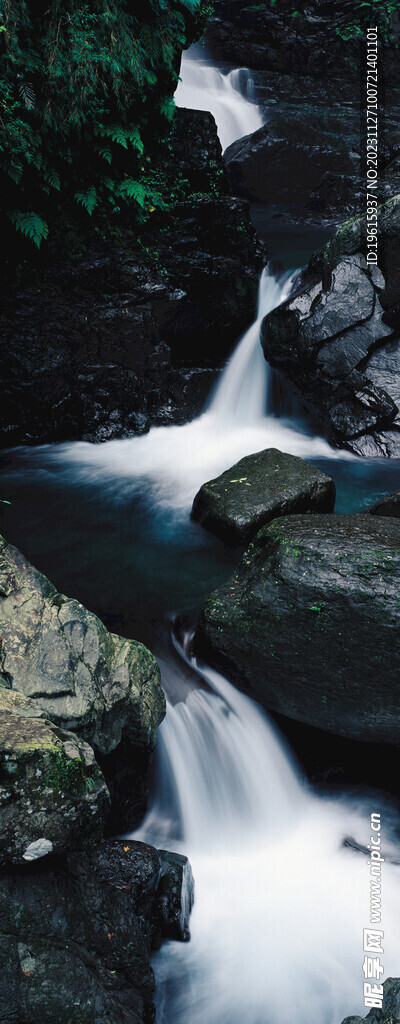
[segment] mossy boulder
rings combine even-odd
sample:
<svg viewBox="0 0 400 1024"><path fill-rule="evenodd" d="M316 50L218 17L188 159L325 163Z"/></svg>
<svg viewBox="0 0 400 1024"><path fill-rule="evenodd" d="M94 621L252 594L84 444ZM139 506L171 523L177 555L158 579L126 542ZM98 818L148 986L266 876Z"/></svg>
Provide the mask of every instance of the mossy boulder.
<svg viewBox="0 0 400 1024"><path fill-rule="evenodd" d="M129 793L122 796L132 806L143 801L144 779L156 738L157 728L165 713L165 699L160 684L160 672L154 657L141 643L109 633L101 621L77 601L60 594L52 583L28 562L24 556L2 538L0 542L0 593L1 679L6 686L31 698L36 707L44 711L47 718L61 729L71 730L92 746L110 783L115 769L112 757L123 747L124 761L130 764ZM119 794L114 790L113 799L118 802Z"/></svg>
<svg viewBox="0 0 400 1024"><path fill-rule="evenodd" d="M53 853L58 853L87 846L101 838L110 807L110 796L103 776L97 764L91 747L72 733L61 730L48 721L33 701L16 692L0 687L0 863L22 863Z"/></svg>
<svg viewBox="0 0 400 1024"><path fill-rule="evenodd" d="M169 866L161 852L143 843L117 840L101 843L96 849L55 859L47 864L27 865L2 875L0 887L0 1019L4 1024L147 1024L154 1019L154 979L149 957L165 938L183 938L176 934L177 902L190 908L193 884L189 862L182 856L182 867L175 863L173 853ZM175 896L168 899L168 886L176 889Z"/></svg>
<svg viewBox="0 0 400 1024"><path fill-rule="evenodd" d="M400 523L394 519L381 519L368 515L295 515L277 519L259 532L246 551L232 579L213 593L202 613L195 639L195 651L266 707L298 721L344 737L374 742L400 744Z"/></svg>
<svg viewBox="0 0 400 1024"><path fill-rule="evenodd" d="M290 513L321 512L333 512L335 500L335 484L328 476L302 459L272 448L244 458L218 477L204 484L195 497L192 509L192 517L208 530L235 544L245 544L264 525L276 518Z"/></svg>

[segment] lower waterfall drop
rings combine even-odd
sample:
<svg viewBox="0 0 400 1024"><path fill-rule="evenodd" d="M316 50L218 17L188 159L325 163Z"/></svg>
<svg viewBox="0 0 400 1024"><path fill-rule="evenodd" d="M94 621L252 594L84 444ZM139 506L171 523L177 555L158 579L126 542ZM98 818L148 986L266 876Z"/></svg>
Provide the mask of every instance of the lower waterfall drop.
<svg viewBox="0 0 400 1024"><path fill-rule="evenodd" d="M320 799L303 783L286 745L261 709L216 672L203 666L200 673L208 689L192 690L184 701L168 705L167 716L159 731L157 787L149 812L135 838L188 855L195 878L195 902L191 920L191 941L186 945L168 941L153 960L157 986L157 1024L298 1024L339 1024L347 1014L363 1014L363 930L369 924L369 884L368 849L371 807L342 798ZM398 972L397 952L400 944L400 871L390 833L390 811L385 812L385 897L384 902L385 976ZM359 849L344 844L354 836Z"/></svg>

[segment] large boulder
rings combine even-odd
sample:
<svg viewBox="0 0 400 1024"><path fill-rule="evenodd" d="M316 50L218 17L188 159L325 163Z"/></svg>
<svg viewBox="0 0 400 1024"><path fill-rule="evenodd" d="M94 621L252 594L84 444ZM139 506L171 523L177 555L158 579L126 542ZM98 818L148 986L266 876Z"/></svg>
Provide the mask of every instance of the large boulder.
<svg viewBox="0 0 400 1024"><path fill-rule="evenodd" d="M343 140L343 126L338 118L332 126L315 108L312 124L305 119L280 116L268 121L262 128L230 145L224 155L233 192L254 202L280 205L295 220L322 218L325 222L337 224L346 213L349 217L359 209L362 186L360 175L360 158L353 139L347 135Z"/></svg>
<svg viewBox="0 0 400 1024"><path fill-rule="evenodd" d="M294 516L282 517L260 531L247 549L232 579L212 594L201 615L195 639L195 651L266 707L298 721L341 736L375 742L400 744L400 660L399 617L400 523L392 518L380 519L367 515Z"/></svg>
<svg viewBox="0 0 400 1024"><path fill-rule="evenodd" d="M60 594L52 583L28 562L20 552L0 538L0 633L2 640L1 677L6 686L29 697L45 713L47 718L61 729L71 730L92 746L109 781L107 766L121 747L131 768L130 792L119 795L131 808L143 801L143 778L156 740L157 728L165 713L165 699L160 684L160 672L155 659L142 644L109 633L100 620L77 601ZM118 793L114 791L112 795L118 803Z"/></svg>
<svg viewBox="0 0 400 1024"><path fill-rule="evenodd" d="M393 318L395 314L393 291L388 305L385 275L389 277L382 243L382 267L369 268L360 251L360 221L354 221L345 233L340 232L319 258L311 261L308 273L294 296L267 316L262 323L262 342L266 358L290 380L302 397L304 403L318 418L332 444L346 447L360 455L395 455L400 453L400 334ZM388 220L398 221L399 202L385 210Z"/></svg>
<svg viewBox="0 0 400 1024"><path fill-rule="evenodd" d="M335 500L335 484L325 473L299 458L270 448L256 454L245 457L218 477L204 484L195 497L192 509L192 517L207 529L234 544L246 544L263 525L278 517L292 513L321 512L333 512Z"/></svg>
<svg viewBox="0 0 400 1024"><path fill-rule="evenodd" d="M0 863L24 863L52 853L57 854L84 847L97 841L101 838L110 807L109 793L91 747L72 733L61 730L46 720L45 714L33 701L19 693L0 687Z"/></svg>
<svg viewBox="0 0 400 1024"><path fill-rule="evenodd" d="M186 858L177 858L176 864L172 853L168 864L163 855L149 845L128 841L102 842L96 850L81 854L73 854L43 867L40 863L3 874L0 885L0 1018L3 1024L147 1024L154 1019L154 980L149 957L164 938L184 938L176 932L176 903L186 904L185 933L186 938L193 890L191 871ZM169 884L176 893L169 903L167 894Z"/></svg>

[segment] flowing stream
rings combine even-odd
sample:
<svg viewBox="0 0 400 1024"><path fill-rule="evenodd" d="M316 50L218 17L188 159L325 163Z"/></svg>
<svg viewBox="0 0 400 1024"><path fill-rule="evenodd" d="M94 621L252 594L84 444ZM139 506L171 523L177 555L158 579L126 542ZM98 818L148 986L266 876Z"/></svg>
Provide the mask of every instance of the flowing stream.
<svg viewBox="0 0 400 1024"><path fill-rule="evenodd" d="M191 422L181 426L155 427L143 436L94 445L88 442L68 443L48 450L48 458L59 461L61 453L64 464L74 465L77 476L100 481L108 478L110 487L115 479L132 487L144 480L151 489L155 501L182 513L189 512L195 493L204 481L218 474L244 456L272 446L302 457L327 458L342 461L351 457L330 447L322 437L315 436L307 420L278 417L274 413L270 369L264 358L260 343L260 326L263 317L289 295L297 272L286 272L278 280L266 267L261 276L256 320L241 339L227 364L203 414Z"/></svg>
<svg viewBox="0 0 400 1024"><path fill-rule="evenodd" d="M345 1015L363 1012L363 930L369 923L369 815L377 806L343 800L324 800L315 796L304 783L286 745L257 704L235 690L220 674L203 666L199 672L208 689L191 689L186 699L170 704L158 739L157 787L151 807L137 837L188 854L195 876L195 904L191 920L191 942L187 945L167 942L155 959L158 1024L294 1024L339 1024ZM398 972L400 892L400 868L396 863L396 847L390 838L391 816L388 808L385 814L384 915L386 974ZM364 847L364 851L345 844L347 839Z"/></svg>
<svg viewBox="0 0 400 1024"><path fill-rule="evenodd" d="M146 436L94 445L81 442L6 453L5 497L13 500L3 513L11 518L7 535L63 589L99 612L109 626L148 642L161 661L168 702L167 716L159 731L154 789L148 813L136 837L188 854L193 867L196 891L189 944L167 942L155 957L158 1024L339 1024L346 1014L363 1013L363 930L369 923L369 868L367 863L370 813L382 810L385 857L383 872L385 975L399 974L400 882L395 843L393 811L374 795L367 803L350 796L322 799L304 781L288 748L263 711L213 670L190 661L190 644L177 654L160 634L177 612L198 604L228 573L229 554L188 520L191 503L199 486L246 454L271 446L336 467L335 478L344 475L348 489L354 486L353 504L361 503L361 490L351 479L364 472L363 503L391 489L388 463L377 468L334 450L300 417L276 416L270 373L259 344L260 319L291 292L293 271L278 279L266 268L261 277L257 317L228 362L202 416L184 426L152 429ZM244 70L226 75L188 56L176 100L216 112L223 146L260 125L259 114Z"/></svg>

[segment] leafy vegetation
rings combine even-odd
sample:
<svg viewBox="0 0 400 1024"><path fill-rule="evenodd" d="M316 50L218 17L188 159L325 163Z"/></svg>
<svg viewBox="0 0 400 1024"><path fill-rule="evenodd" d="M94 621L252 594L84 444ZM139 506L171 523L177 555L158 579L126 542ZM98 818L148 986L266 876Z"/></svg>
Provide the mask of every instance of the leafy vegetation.
<svg viewBox="0 0 400 1024"><path fill-rule="evenodd" d="M368 26L379 26L381 39L386 42L393 41L393 34L392 30L393 16L399 9L399 0L342 0L336 4L335 32L345 41L364 35Z"/></svg>
<svg viewBox="0 0 400 1024"><path fill-rule="evenodd" d="M165 193L147 152L155 136L161 139L168 131L175 107L171 98L178 79L179 53L198 32L204 13L200 0L95 0L90 4L75 0L0 0L0 43L3 65L0 75L0 168L2 215L15 230L39 247L62 216L74 219L116 217L129 208L140 223L158 207L165 205Z"/></svg>
<svg viewBox="0 0 400 1024"><path fill-rule="evenodd" d="M371 25L377 25L380 30L380 38L385 42L397 44L393 27L393 16L399 12L399 0L321 0L317 5L319 14L329 15L334 32L345 42L364 35L367 27ZM309 6L308 0L297 0L296 8L290 10L292 4L286 0L266 0L264 5L253 5L245 9L256 11L264 9L268 6L282 7L289 12L292 18L298 18Z"/></svg>

